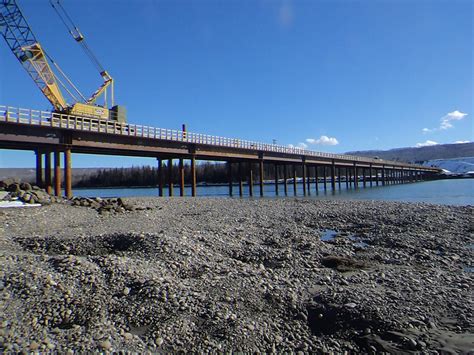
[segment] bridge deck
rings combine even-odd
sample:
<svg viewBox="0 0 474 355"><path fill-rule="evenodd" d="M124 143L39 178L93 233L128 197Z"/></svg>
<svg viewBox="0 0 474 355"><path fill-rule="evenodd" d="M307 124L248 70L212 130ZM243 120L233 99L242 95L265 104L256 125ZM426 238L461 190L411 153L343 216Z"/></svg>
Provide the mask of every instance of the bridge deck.
<svg viewBox="0 0 474 355"><path fill-rule="evenodd" d="M80 153L122 155L152 157L160 160L177 158L182 159L190 159L193 166L196 160L219 160L229 162L248 162L250 167L250 181L252 162L259 162L261 186L263 186L263 163L270 163L277 165L303 165L303 174L306 174L306 169L312 166L329 166L331 171L331 184L335 190L336 168L346 168L346 176L352 168L355 187L358 177L358 169L362 169L365 177L365 169L380 170L384 180L385 170L396 172L403 177L407 174L436 174L440 169L398 162L339 154L334 154L278 145L176 130L130 124L121 124L116 122L36 110L0 106L0 148L13 149L34 150L40 155L58 154L64 151L67 196L71 194L70 181L71 152ZM37 169L41 170L41 159L37 157Z"/></svg>

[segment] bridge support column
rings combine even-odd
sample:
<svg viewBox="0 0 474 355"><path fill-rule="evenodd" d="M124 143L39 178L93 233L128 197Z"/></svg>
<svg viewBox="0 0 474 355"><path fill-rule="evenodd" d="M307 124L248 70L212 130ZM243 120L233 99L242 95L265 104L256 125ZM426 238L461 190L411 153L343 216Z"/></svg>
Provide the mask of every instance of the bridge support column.
<svg viewBox="0 0 474 355"><path fill-rule="evenodd" d="M184 166L184 162L182 158L180 158L179 161L179 180L180 196L183 197L185 196L185 181Z"/></svg>
<svg viewBox="0 0 474 355"><path fill-rule="evenodd" d="M339 167L337 168L338 180L338 187L340 191L341 189L341 167Z"/></svg>
<svg viewBox="0 0 474 355"><path fill-rule="evenodd" d="M168 171L168 182L169 194L168 194L171 198L173 195L173 159L168 159L168 167L167 165Z"/></svg>
<svg viewBox="0 0 474 355"><path fill-rule="evenodd" d="M364 166L362 169L363 185L363 187L366 188L367 182L366 168Z"/></svg>
<svg viewBox="0 0 474 355"><path fill-rule="evenodd" d="M307 194L307 189L306 182L307 184L306 177L306 165L304 159L303 162L301 166L302 168L302 176L303 192L303 196L306 196Z"/></svg>
<svg viewBox="0 0 474 355"><path fill-rule="evenodd" d="M332 191L335 191L336 189L336 171L335 162L333 159L331 166L331 185Z"/></svg>
<svg viewBox="0 0 474 355"><path fill-rule="evenodd" d="M385 166L383 166L381 170L381 180L382 186L385 186L386 182L385 173Z"/></svg>
<svg viewBox="0 0 474 355"><path fill-rule="evenodd" d="M292 166L293 168L293 184L294 196L297 196L297 172L296 165L293 164Z"/></svg>
<svg viewBox="0 0 474 355"><path fill-rule="evenodd" d="M46 152L45 155L45 189L47 193L51 195L53 190L52 175L52 173L51 168L52 170L51 152Z"/></svg>
<svg viewBox="0 0 474 355"><path fill-rule="evenodd" d="M309 197L311 194L311 167L308 165L306 165L306 171L307 191Z"/></svg>
<svg viewBox="0 0 474 355"><path fill-rule="evenodd" d="M263 159L260 159L259 162L259 178L260 196L263 197L264 195L264 164Z"/></svg>
<svg viewBox="0 0 474 355"><path fill-rule="evenodd" d="M72 167L71 150L70 148L66 148L64 154L64 160L65 182L65 195L68 199L72 198L73 195L72 190Z"/></svg>
<svg viewBox="0 0 474 355"><path fill-rule="evenodd" d="M197 179L196 178L196 165L195 156L194 153L191 157L191 187L192 195L194 198L197 194L196 184Z"/></svg>
<svg viewBox="0 0 474 355"><path fill-rule="evenodd" d="M374 186L373 185L373 171L372 164L370 164L369 169L370 183L370 187Z"/></svg>
<svg viewBox="0 0 474 355"><path fill-rule="evenodd" d="M358 168L355 162L354 164L354 188L357 189L358 189L358 183L359 185L358 178Z"/></svg>
<svg viewBox="0 0 474 355"><path fill-rule="evenodd" d="M233 195L233 184L232 167L232 163L233 162L229 161L227 163L227 172L228 182L229 196L232 197Z"/></svg>
<svg viewBox="0 0 474 355"><path fill-rule="evenodd" d="M239 196L242 197L243 195L243 182L242 173L243 175L242 168L242 163L240 160L238 163L238 169L239 187Z"/></svg>
<svg viewBox="0 0 474 355"><path fill-rule="evenodd" d="M276 163L274 166L275 182L275 195L278 196L279 194L278 173L278 166Z"/></svg>
<svg viewBox="0 0 474 355"><path fill-rule="evenodd" d="M157 163L158 169L157 167L158 183L158 188L159 196L162 197L163 195L163 167L162 160L161 158L157 158Z"/></svg>
<svg viewBox="0 0 474 355"><path fill-rule="evenodd" d="M346 165L345 169L346 181L346 189L349 189L350 185L350 178L349 169Z"/></svg>
<svg viewBox="0 0 474 355"><path fill-rule="evenodd" d="M38 149L35 150L36 158L36 180L35 182L36 186L43 187L43 173L42 152Z"/></svg>
<svg viewBox="0 0 474 355"><path fill-rule="evenodd" d="M327 169L325 165L323 167L323 181L324 189L326 192L327 188Z"/></svg>
<svg viewBox="0 0 474 355"><path fill-rule="evenodd" d="M55 196L59 197L61 194L61 179L60 158L60 151L55 149L54 154L54 188Z"/></svg>
<svg viewBox="0 0 474 355"><path fill-rule="evenodd" d="M315 177L315 186L316 194L318 194L319 190L319 180L318 167L317 164L314 168L315 174L314 173Z"/></svg>
<svg viewBox="0 0 474 355"><path fill-rule="evenodd" d="M288 194L288 188L287 183L288 175L287 166L288 165L284 164L284 193L286 197Z"/></svg>
<svg viewBox="0 0 474 355"><path fill-rule="evenodd" d="M249 196L252 197L253 195L253 177L252 162L249 162L248 165L248 180Z"/></svg>

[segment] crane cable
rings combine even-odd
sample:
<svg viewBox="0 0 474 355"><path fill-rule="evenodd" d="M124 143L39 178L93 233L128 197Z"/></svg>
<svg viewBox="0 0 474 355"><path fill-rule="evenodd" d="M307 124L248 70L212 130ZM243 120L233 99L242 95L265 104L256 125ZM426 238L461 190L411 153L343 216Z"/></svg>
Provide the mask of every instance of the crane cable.
<svg viewBox="0 0 474 355"><path fill-rule="evenodd" d="M84 37L77 26L74 23L64 8L61 4L59 0L50 0L50 3L53 8L63 23L67 30L75 40L77 42L80 44L86 54L99 72L100 73L105 71L104 67L101 65L97 58L92 51L85 41Z"/></svg>

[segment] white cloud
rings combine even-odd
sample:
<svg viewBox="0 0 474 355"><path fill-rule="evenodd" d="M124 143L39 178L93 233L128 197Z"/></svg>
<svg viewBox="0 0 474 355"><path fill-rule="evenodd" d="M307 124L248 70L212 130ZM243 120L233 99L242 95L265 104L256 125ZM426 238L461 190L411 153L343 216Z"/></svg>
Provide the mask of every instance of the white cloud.
<svg viewBox="0 0 474 355"><path fill-rule="evenodd" d="M434 141L428 140L424 141L426 142L421 143L417 143L416 146L417 147L421 147L437 145L438 143Z"/></svg>
<svg viewBox="0 0 474 355"><path fill-rule="evenodd" d="M296 147L292 144L288 144L288 148L293 148Z"/></svg>
<svg viewBox="0 0 474 355"><path fill-rule="evenodd" d="M466 114L468 113L464 113L457 110L454 111L447 114L443 117L441 119L440 129L443 130L448 129L453 127L452 121L457 121L461 120L468 115Z"/></svg>
<svg viewBox="0 0 474 355"><path fill-rule="evenodd" d="M458 121L463 119L469 114L458 111L460 110L455 110L455 111L449 113L444 116L440 119L441 122L439 127L431 129L427 128L423 128L422 131L424 134L441 130L445 130L453 127L453 121Z"/></svg>
<svg viewBox="0 0 474 355"><path fill-rule="evenodd" d="M297 147L303 149L309 148L308 147L308 145L302 142L298 143Z"/></svg>
<svg viewBox="0 0 474 355"><path fill-rule="evenodd" d="M458 140L460 141L456 141L453 143L458 144L470 143L470 141L468 140Z"/></svg>
<svg viewBox="0 0 474 355"><path fill-rule="evenodd" d="M306 142L310 144L321 145L335 145L339 144L338 140L337 139L333 137L330 137L323 135L318 139L310 138L306 139Z"/></svg>

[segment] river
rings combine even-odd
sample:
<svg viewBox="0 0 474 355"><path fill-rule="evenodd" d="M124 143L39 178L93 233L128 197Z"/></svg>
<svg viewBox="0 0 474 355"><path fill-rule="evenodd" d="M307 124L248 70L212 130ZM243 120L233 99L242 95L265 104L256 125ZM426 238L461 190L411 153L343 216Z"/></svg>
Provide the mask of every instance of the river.
<svg viewBox="0 0 474 355"><path fill-rule="evenodd" d="M438 204L461 205L474 205L474 179L452 179L448 180L440 180L385 186L375 186L363 188L362 182L358 189L351 188L345 189L345 183L341 184L342 189L332 192L328 183L328 190L324 191L323 184L319 183L319 194L315 190L314 183L311 184L311 195L304 198L319 199L380 200L389 201L422 202ZM86 197L125 197L158 196L158 188L101 188L99 189L74 189L74 195ZM228 197L228 186L223 184L218 186L197 186L197 193L198 197ZM264 196L270 198L275 198L275 184L264 184ZM303 197L303 187L300 182L297 186L297 197ZM288 197L293 197L293 185L288 183ZM259 185L254 185L254 198L259 198ZM238 198L238 185L233 186L234 198ZM283 189L283 184L279 185L280 198L284 198ZM185 196L191 196L191 188L185 187ZM248 187L244 185L244 198L248 198ZM174 196L179 195L179 188L175 185ZM168 189L164 188L164 195L168 196Z"/></svg>

